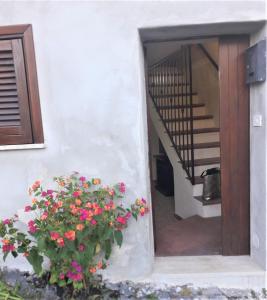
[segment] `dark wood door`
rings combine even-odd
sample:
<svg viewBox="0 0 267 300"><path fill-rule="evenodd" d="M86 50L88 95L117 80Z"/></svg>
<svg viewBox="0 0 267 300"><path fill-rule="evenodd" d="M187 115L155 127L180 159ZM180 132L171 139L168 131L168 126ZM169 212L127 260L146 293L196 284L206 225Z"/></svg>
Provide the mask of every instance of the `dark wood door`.
<svg viewBox="0 0 267 300"><path fill-rule="evenodd" d="M223 255L244 255L250 253L250 190L249 186L250 182L249 153L249 90L245 82L245 65L244 54L245 50L249 45L249 40L247 36L232 36L220 38L219 45L219 69L220 91L220 130L221 152L221 182L222 204L222 227Z"/></svg>

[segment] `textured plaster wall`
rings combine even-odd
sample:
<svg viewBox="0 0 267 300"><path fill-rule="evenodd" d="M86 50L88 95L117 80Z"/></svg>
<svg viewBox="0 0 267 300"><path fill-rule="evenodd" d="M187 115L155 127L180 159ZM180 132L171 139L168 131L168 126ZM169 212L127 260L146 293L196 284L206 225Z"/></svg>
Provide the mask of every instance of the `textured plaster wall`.
<svg viewBox="0 0 267 300"><path fill-rule="evenodd" d="M266 269L267 265L266 257L267 249L266 228L267 224L266 219L267 215L266 210L266 203L267 197L266 193L267 179L266 174L267 158L266 137L267 133L266 129L267 113L266 97L267 89L267 85L265 81L264 83L254 84L250 86L250 112L251 116L250 133L250 146L251 144L250 155L251 181L251 189L250 193L251 197L251 253L253 258L262 266ZM267 27L265 26L261 31L251 36L251 45L255 44L258 41L267 37ZM262 115L263 121L263 127L253 127L253 115Z"/></svg>
<svg viewBox="0 0 267 300"><path fill-rule="evenodd" d="M46 149L39 150L1 151L0 156L1 175L0 182L1 197L0 204L0 218L14 213L27 202L27 187L36 179L45 180L55 175L65 174L77 170L88 176L101 176L106 184L124 179L129 188L127 203L139 195L150 199L147 148L147 132L142 49L140 43L138 29L143 27L172 26L237 21L252 21L264 19L264 2L216 2L148 2L62 2L2 2L0 4L0 25L7 25L27 23L33 24ZM151 272L153 257L152 219L148 217L137 223L131 223L126 233L124 246L120 249L116 249L112 258L110 267L106 274L111 279L137 278ZM24 261L17 261L12 264L21 268L26 268Z"/></svg>

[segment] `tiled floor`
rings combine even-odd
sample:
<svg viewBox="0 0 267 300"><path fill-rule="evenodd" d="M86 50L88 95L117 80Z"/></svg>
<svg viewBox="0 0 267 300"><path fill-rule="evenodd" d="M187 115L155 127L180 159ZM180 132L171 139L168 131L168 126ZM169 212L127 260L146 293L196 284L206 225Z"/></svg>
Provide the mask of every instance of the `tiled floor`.
<svg viewBox="0 0 267 300"><path fill-rule="evenodd" d="M174 201L173 197L166 197L158 192L156 192L153 200L154 206L156 233L156 255L161 256L197 255L216 255L221 254L221 217L206 218L202 218L198 216L194 216L183 220L178 220L174 215Z"/></svg>

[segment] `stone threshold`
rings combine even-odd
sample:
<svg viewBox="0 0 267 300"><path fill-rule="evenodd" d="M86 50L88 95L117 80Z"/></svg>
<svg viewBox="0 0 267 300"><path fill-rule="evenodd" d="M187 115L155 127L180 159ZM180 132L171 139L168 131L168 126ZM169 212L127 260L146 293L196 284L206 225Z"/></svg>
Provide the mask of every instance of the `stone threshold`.
<svg viewBox="0 0 267 300"><path fill-rule="evenodd" d="M212 256L190 256L168 257L155 257L152 274L141 280L144 282L149 282L161 285L186 285L191 284L197 287L206 287L215 286L221 288L232 288L260 290L266 287L266 272L254 262L250 256L225 256L216 255Z"/></svg>

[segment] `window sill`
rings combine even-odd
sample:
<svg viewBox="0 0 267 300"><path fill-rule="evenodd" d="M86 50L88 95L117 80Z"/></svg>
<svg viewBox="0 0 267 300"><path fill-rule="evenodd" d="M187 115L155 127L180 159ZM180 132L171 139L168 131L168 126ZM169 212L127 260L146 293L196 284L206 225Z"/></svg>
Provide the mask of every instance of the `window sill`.
<svg viewBox="0 0 267 300"><path fill-rule="evenodd" d="M40 149L44 149L46 148L45 144L22 144L20 145L1 145L0 147L0 151L19 150L27 150Z"/></svg>

